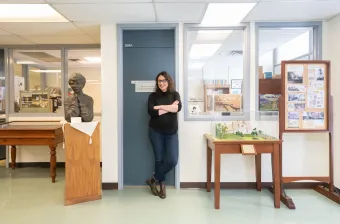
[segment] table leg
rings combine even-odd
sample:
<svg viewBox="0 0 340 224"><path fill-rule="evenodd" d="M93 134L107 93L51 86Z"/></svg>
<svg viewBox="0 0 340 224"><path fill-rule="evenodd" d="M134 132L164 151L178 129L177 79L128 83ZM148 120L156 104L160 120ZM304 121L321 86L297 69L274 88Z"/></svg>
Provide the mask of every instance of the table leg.
<svg viewBox="0 0 340 224"><path fill-rule="evenodd" d="M52 183L55 183L56 173L56 147L55 145L51 145L50 148L50 175L52 179Z"/></svg>
<svg viewBox="0 0 340 224"><path fill-rule="evenodd" d="M12 145L11 148L11 168L14 169L16 168L16 146Z"/></svg>
<svg viewBox="0 0 340 224"><path fill-rule="evenodd" d="M219 151L215 148L214 163L214 174L215 172L214 179L215 184L214 188L215 204L215 209L220 209L220 168L221 170L220 163L220 157L221 155Z"/></svg>
<svg viewBox="0 0 340 224"><path fill-rule="evenodd" d="M274 207L276 208L280 208L280 201L281 191L280 168L280 156L279 147L278 143L273 145L274 149L272 155L272 170L273 176L274 194Z"/></svg>
<svg viewBox="0 0 340 224"><path fill-rule="evenodd" d="M207 188L207 192L210 192L211 190L211 176L212 160L212 151L209 147L208 145L207 147Z"/></svg>
<svg viewBox="0 0 340 224"><path fill-rule="evenodd" d="M256 187L257 191L261 191L262 190L261 179L262 179L261 176L261 153L257 154L255 156L256 175Z"/></svg>

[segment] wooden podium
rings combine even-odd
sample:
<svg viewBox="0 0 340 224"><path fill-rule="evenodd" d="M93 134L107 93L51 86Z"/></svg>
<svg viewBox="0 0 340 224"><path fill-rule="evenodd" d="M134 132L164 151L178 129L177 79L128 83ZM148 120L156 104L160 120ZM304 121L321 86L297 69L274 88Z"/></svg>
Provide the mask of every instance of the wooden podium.
<svg viewBox="0 0 340 224"><path fill-rule="evenodd" d="M100 160L100 125L99 121L94 130L91 139L89 135L73 127L68 123L64 125L65 151L65 205L69 205L102 199Z"/></svg>

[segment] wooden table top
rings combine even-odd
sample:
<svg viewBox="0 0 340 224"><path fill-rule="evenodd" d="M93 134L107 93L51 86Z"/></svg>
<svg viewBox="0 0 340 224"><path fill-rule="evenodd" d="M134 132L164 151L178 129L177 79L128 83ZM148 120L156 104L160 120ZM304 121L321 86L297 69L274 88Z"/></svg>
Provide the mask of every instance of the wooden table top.
<svg viewBox="0 0 340 224"><path fill-rule="evenodd" d="M242 140L236 139L219 139L212 136L214 135L208 134L204 134L205 138L209 141L215 144L236 144L265 144L276 143L280 143L283 141L279 139L264 139L258 140L246 139Z"/></svg>
<svg viewBox="0 0 340 224"><path fill-rule="evenodd" d="M0 125L0 131L17 130L23 130L27 131L32 130L38 131L36 130L42 131L51 130L55 130L63 127L61 126L63 125Z"/></svg>
<svg viewBox="0 0 340 224"><path fill-rule="evenodd" d="M53 131L62 128L62 124L58 122L50 121L16 121L12 122L8 122L0 124L0 132L3 131L12 131L10 130L17 131L31 131L29 130L36 131Z"/></svg>

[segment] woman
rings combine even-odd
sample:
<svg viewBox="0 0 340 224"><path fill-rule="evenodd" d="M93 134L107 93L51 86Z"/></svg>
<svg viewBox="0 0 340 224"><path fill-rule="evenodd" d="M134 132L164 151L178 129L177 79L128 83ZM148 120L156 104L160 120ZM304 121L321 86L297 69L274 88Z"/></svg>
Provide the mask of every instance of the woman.
<svg viewBox="0 0 340 224"><path fill-rule="evenodd" d="M174 88L173 80L167 72L163 71L157 75L156 80L155 92L151 93L148 100L148 112L150 116L149 129L149 137L152 144L155 157L155 171L153 176L145 181L150 187L153 194L163 199L166 197L165 175L177 165L179 152L178 145L178 126L177 113L181 110L182 106L179 93ZM160 186L159 192L156 186L158 182Z"/></svg>

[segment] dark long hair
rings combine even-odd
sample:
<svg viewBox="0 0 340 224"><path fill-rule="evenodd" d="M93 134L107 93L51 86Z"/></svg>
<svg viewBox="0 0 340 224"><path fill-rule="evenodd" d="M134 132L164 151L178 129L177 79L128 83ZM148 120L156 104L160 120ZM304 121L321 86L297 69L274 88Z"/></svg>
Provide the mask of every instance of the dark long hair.
<svg viewBox="0 0 340 224"><path fill-rule="evenodd" d="M167 81L168 83L168 87L167 92L173 92L175 90L173 81L171 77L166 71L164 71L160 72L156 77L155 82L155 89L157 93L159 93L163 91L159 88L158 84L158 80L159 76L163 76Z"/></svg>

